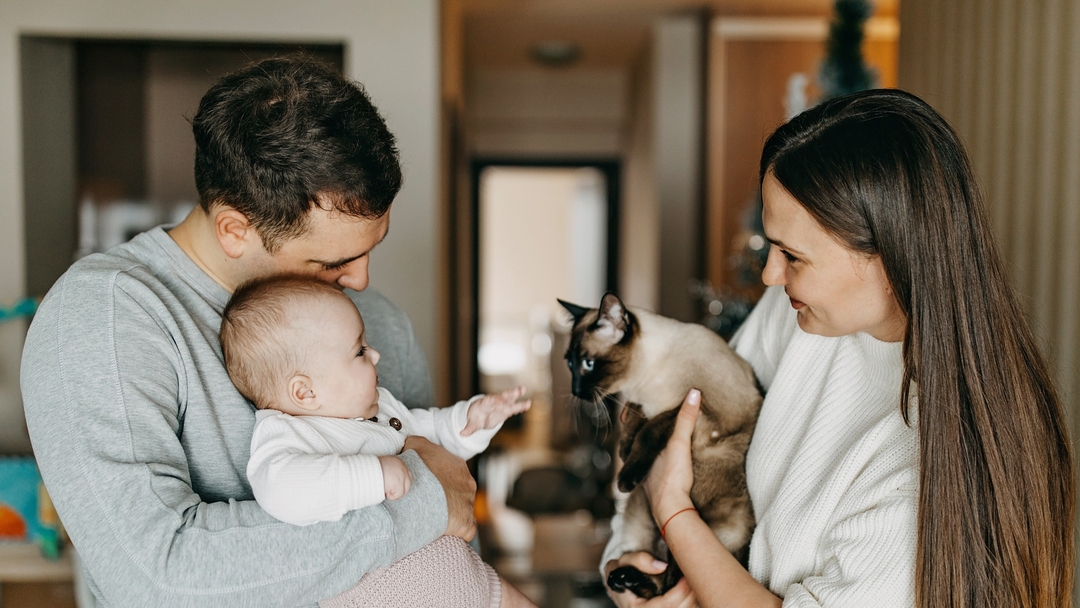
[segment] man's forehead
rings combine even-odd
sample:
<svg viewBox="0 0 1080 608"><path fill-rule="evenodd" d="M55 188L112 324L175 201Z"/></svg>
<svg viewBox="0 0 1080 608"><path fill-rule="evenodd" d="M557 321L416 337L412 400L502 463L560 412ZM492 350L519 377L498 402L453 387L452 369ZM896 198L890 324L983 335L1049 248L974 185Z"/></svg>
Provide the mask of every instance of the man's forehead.
<svg viewBox="0 0 1080 608"><path fill-rule="evenodd" d="M387 234L389 227L389 211L379 218L367 218L351 216L343 213L314 208L309 216L306 230L300 235L282 245L298 251L318 252L321 257L339 257L363 253L378 244Z"/></svg>

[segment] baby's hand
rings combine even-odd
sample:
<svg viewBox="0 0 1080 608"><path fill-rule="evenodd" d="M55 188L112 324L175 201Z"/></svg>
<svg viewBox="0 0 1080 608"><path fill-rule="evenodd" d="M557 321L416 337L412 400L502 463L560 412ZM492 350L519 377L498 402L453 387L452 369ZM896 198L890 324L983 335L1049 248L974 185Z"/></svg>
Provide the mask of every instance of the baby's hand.
<svg viewBox="0 0 1080 608"><path fill-rule="evenodd" d="M526 391L523 385L496 395L486 395L471 404L468 411L468 422L464 429L459 434L463 436L468 436L480 429L490 429L497 426L513 415L528 410L531 405L531 400L520 401Z"/></svg>
<svg viewBox="0 0 1080 608"><path fill-rule="evenodd" d="M379 458L382 469L384 480L384 486L385 498L388 500L395 500L400 498L408 492L411 486L412 478L412 474L405 463L400 459L394 456L383 456Z"/></svg>

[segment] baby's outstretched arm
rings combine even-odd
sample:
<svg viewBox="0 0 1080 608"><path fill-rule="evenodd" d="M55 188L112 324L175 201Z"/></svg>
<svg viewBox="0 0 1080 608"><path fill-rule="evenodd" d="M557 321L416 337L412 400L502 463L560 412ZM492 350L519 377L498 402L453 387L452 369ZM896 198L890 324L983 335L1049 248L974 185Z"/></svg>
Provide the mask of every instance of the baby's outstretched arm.
<svg viewBox="0 0 1080 608"><path fill-rule="evenodd" d="M381 456L379 459L383 474L385 498L388 500L395 500L400 498L406 494L411 487L412 477L412 473L401 459L394 456Z"/></svg>
<svg viewBox="0 0 1080 608"><path fill-rule="evenodd" d="M494 395L486 395L470 404L468 412L468 421L464 429L459 433L463 436L468 436L480 429L491 429L502 423L512 415L523 412L529 409L531 405L531 400L520 401L527 391L523 385Z"/></svg>

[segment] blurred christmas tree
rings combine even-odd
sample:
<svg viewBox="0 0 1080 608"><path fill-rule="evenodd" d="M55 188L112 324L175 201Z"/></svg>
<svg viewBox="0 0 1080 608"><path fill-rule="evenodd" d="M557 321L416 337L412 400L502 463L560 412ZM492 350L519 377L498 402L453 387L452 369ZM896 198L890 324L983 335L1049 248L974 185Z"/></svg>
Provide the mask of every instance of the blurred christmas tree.
<svg viewBox="0 0 1080 608"><path fill-rule="evenodd" d="M743 220L743 229L736 238L737 251L724 262L733 270L732 285L718 290L706 281L696 285L692 289L704 307L703 323L727 339L741 325L764 289L761 279L761 272L766 262L769 249L761 222L762 202L759 190L755 195ZM877 72L865 64L862 53L865 23L873 12L873 5L867 0L837 0L826 46L827 55L819 67L818 84L822 94L816 103L835 97L876 87L878 78ZM794 74L789 82L788 99L785 103L790 118L801 110L806 101L802 95L806 80L804 74Z"/></svg>
<svg viewBox="0 0 1080 608"><path fill-rule="evenodd" d="M829 38L827 42L827 57L822 63L819 73L819 85L823 93L821 101L846 94L874 88L877 82L877 73L863 62L862 45L864 37L864 27L873 10L871 3L866 0L837 0L835 7L836 19L831 23Z"/></svg>

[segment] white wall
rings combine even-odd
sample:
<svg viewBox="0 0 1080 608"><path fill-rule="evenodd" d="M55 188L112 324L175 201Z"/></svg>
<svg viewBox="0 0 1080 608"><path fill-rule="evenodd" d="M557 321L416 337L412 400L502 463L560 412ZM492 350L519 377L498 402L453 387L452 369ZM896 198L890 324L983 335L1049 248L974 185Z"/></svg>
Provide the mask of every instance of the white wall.
<svg viewBox="0 0 1080 608"><path fill-rule="evenodd" d="M682 321L697 321L698 312L690 290L691 281L700 278L702 198L702 160L704 129L702 108L704 80L704 17L692 14L660 18L654 27L653 66L654 91L653 102L653 146L656 186L660 211L660 259L659 312Z"/></svg>
<svg viewBox="0 0 1080 608"><path fill-rule="evenodd" d="M621 295L625 302L654 311L659 310L660 253L660 212L658 203L654 154L654 89L652 49L650 44L633 72L630 96L631 120L627 132L624 162L622 196L620 214L619 283Z"/></svg>
<svg viewBox="0 0 1080 608"><path fill-rule="evenodd" d="M210 40L328 42L345 44L345 73L363 83L399 141L406 183L393 207L391 236L373 253L372 284L390 296L409 314L422 347L429 353L435 353L437 270L436 232L439 76L438 70L439 8L438 0L324 0L319 2L191 0L184 2L151 2L136 0L3 0L0 4L0 304L12 303L24 290L22 149L20 113L19 35L26 34L49 36ZM0 328L0 423L9 429L21 410L17 384L17 369L23 328L13 323ZM0 435L0 452L23 451L28 447L19 423L19 438Z"/></svg>

